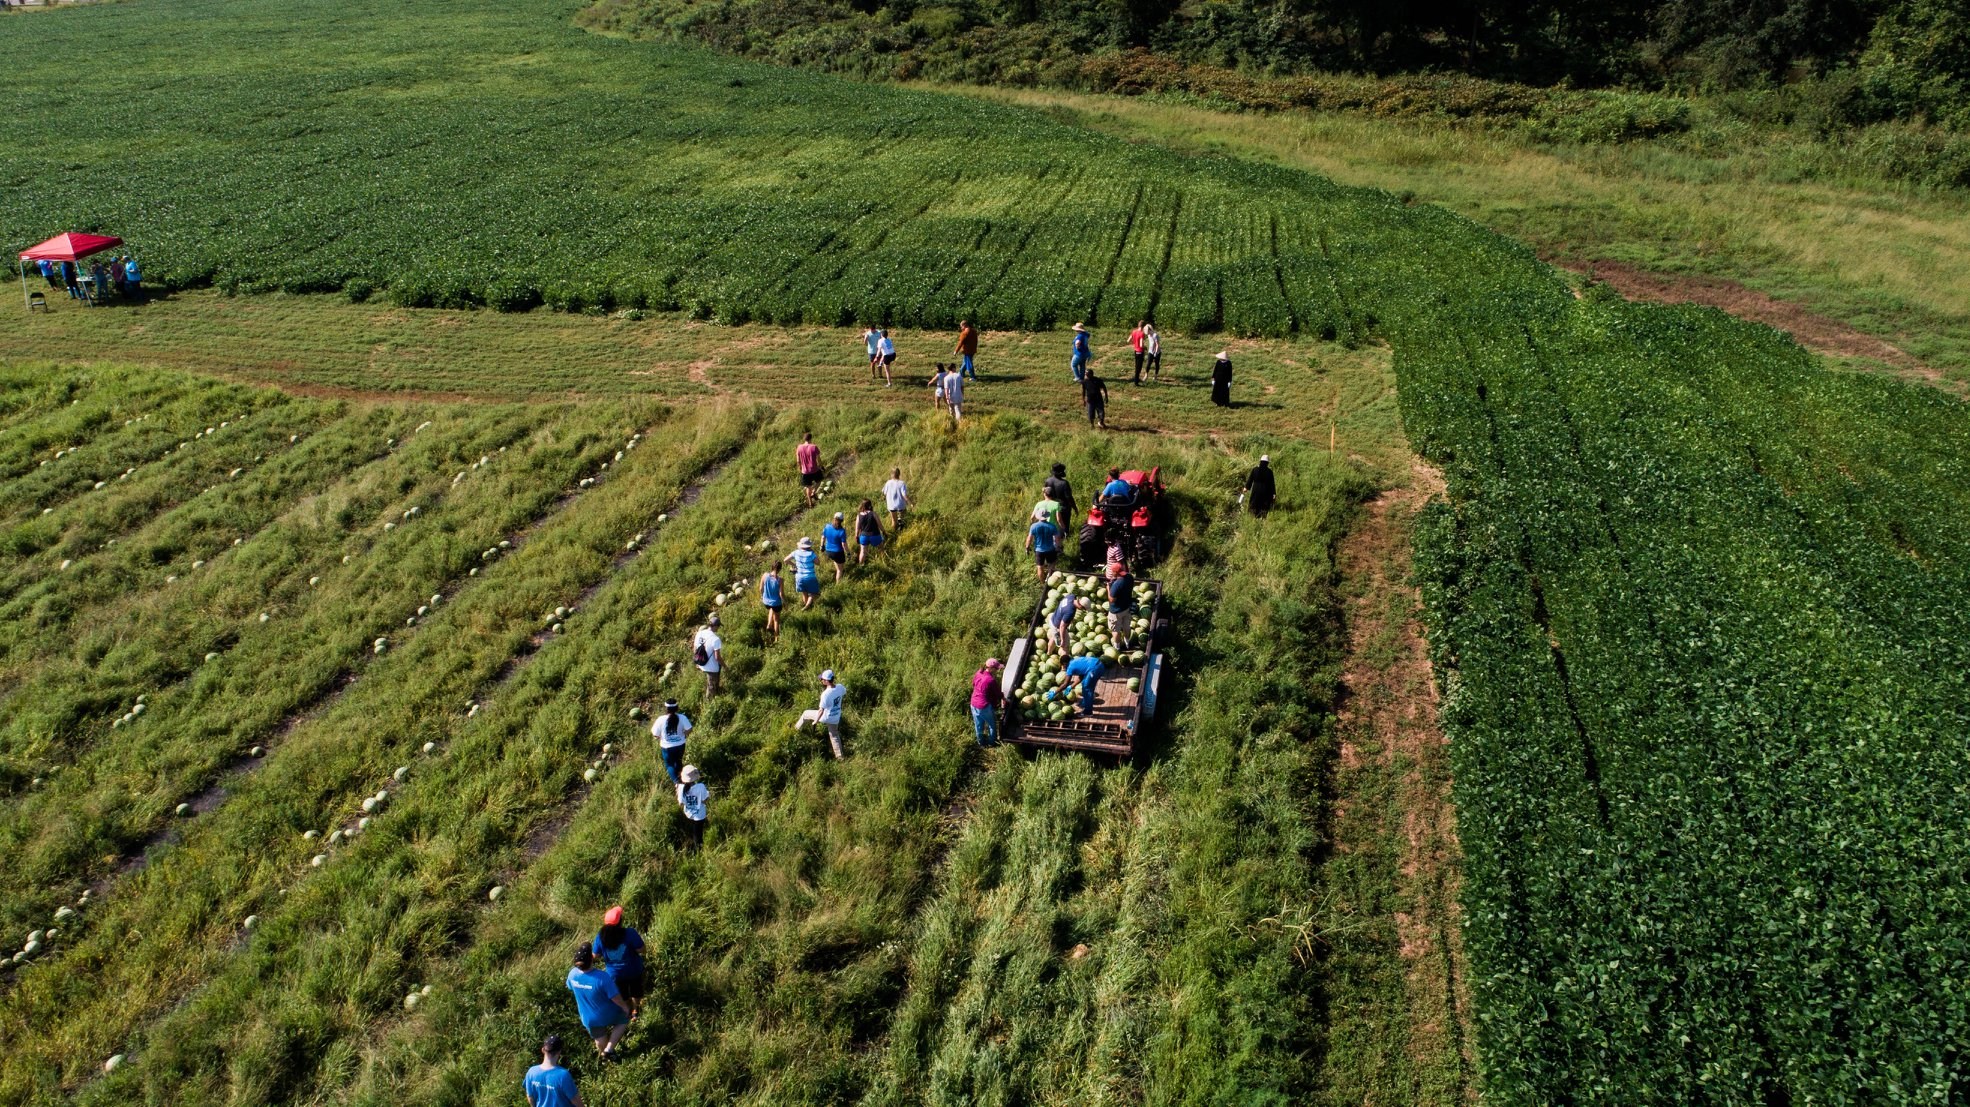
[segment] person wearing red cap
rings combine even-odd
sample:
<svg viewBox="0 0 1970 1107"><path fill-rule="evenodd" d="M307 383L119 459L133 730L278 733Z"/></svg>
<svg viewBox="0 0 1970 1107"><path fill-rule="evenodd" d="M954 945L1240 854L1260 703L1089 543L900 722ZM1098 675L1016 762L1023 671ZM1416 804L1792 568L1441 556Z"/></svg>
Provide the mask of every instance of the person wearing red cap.
<svg viewBox="0 0 1970 1107"><path fill-rule="evenodd" d="M604 912L601 926L591 944L592 951L611 971L618 992L628 1003L632 1019L638 1016L647 985L647 977L643 960L644 940L637 930L624 924L624 909L618 904Z"/></svg>
<svg viewBox="0 0 1970 1107"><path fill-rule="evenodd" d="M987 660L982 668L974 675L970 702L976 741L981 748L989 748L998 745L998 713L1003 700L1003 691L1000 685L1001 661L995 657Z"/></svg>

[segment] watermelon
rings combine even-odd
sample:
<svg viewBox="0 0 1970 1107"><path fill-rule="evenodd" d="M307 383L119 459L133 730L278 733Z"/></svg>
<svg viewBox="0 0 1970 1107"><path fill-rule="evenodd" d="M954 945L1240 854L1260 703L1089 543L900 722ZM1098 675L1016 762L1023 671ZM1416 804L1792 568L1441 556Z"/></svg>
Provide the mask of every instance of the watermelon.
<svg viewBox="0 0 1970 1107"><path fill-rule="evenodd" d="M1130 677L1127 682L1128 689L1132 692L1139 692L1141 687L1141 679L1136 677Z"/></svg>

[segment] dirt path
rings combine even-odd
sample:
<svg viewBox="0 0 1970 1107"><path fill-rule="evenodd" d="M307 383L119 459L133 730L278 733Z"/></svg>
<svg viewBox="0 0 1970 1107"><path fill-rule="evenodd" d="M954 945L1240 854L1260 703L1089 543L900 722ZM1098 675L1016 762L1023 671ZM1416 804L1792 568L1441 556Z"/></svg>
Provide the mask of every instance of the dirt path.
<svg viewBox="0 0 1970 1107"><path fill-rule="evenodd" d="M1714 307L1737 317L1788 332L1802 347L1830 357L1863 359L1884 364L1905 378L1921 381L1963 396L1966 387L1887 341L1794 303L1776 298L1728 279L1701 275L1664 274L1605 259L1582 261L1556 259L1554 264L1607 284L1629 300L1662 303L1693 303Z"/></svg>
<svg viewBox="0 0 1970 1107"><path fill-rule="evenodd" d="M1348 645L1339 722L1340 748L1334 781L1333 888L1347 915L1332 939L1333 1031L1327 1063L1336 1102L1400 1105L1476 1103L1470 999L1460 937L1458 897L1461 874L1445 739L1437 721L1437 693L1421 622L1421 600L1411 572L1411 528L1423 505L1443 491L1441 476L1418 460L1405 481L1366 504L1340 551Z"/></svg>

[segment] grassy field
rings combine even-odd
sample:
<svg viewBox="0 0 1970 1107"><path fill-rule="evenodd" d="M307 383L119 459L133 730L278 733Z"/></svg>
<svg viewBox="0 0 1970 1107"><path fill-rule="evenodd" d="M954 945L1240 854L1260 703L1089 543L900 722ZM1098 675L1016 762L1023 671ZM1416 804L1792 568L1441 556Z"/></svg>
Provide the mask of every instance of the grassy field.
<svg viewBox="0 0 1970 1107"><path fill-rule="evenodd" d="M1789 180L1782 166L1739 151L1728 157L1681 153L1665 143L1541 147L1503 133L1341 113L1230 113L1166 99L952 86L947 91L1054 112L1064 122L1182 149L1260 159L1321 174L1339 182L1384 189L1450 208L1558 258L1581 263L1609 259L1671 274L1702 274L1736 280L1881 337L1961 380L1970 379L1970 284L1962 276L1970 259L1970 199L1959 193Z"/></svg>

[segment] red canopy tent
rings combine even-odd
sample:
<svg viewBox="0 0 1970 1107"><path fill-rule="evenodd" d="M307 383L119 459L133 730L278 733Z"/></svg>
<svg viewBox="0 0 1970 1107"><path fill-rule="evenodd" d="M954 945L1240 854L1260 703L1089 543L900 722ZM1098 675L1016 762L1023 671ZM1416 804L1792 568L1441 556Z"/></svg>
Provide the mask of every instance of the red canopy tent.
<svg viewBox="0 0 1970 1107"><path fill-rule="evenodd" d="M26 286L26 264L31 261L59 261L76 262L87 256L121 245L120 237L69 232L63 232L20 253L20 271L24 302L30 302Z"/></svg>

